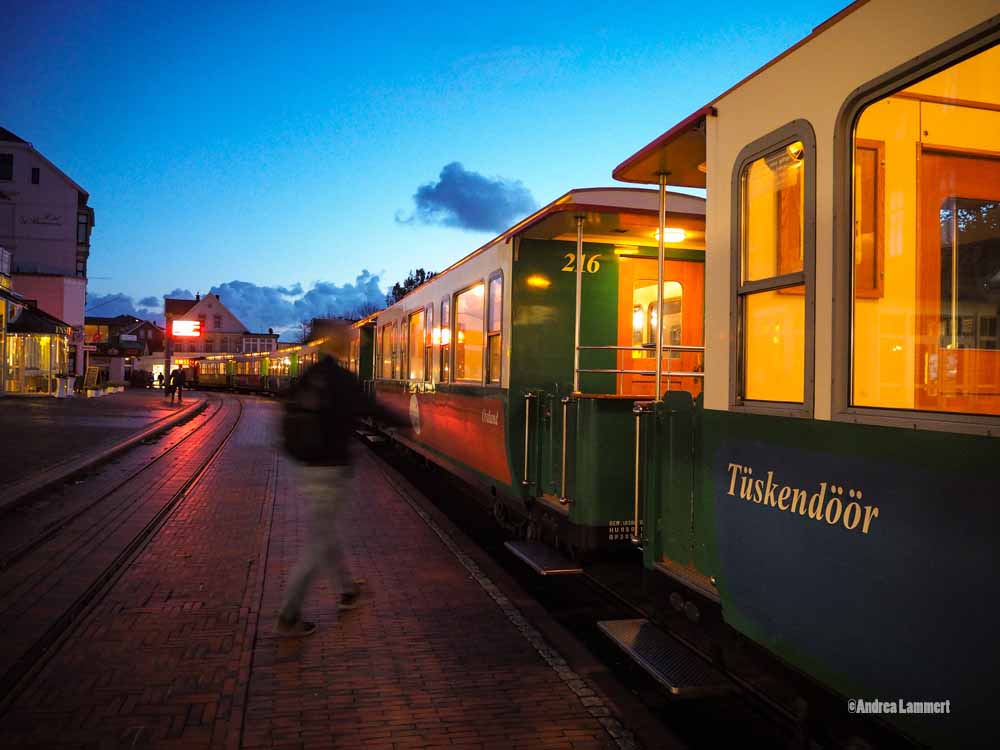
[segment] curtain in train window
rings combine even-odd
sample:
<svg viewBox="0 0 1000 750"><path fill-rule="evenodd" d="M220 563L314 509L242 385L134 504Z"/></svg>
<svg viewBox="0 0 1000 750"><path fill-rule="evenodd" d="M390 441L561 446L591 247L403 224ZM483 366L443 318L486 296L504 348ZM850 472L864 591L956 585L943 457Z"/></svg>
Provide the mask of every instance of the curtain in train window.
<svg viewBox="0 0 1000 750"><path fill-rule="evenodd" d="M489 308L488 321L487 348L488 352L487 361L487 383L499 384L501 380L502 354L502 315L503 285L502 276L497 275L490 278L489 285L488 304Z"/></svg>
<svg viewBox="0 0 1000 750"><path fill-rule="evenodd" d="M485 284L481 282L457 295L455 299L455 379L461 381L470 381L481 382L483 373L484 321Z"/></svg>
<svg viewBox="0 0 1000 750"><path fill-rule="evenodd" d="M446 299L441 302L441 310L439 331L440 355L439 375L441 382L449 382L451 373L450 366L451 336L452 332L451 329L450 300Z"/></svg>
<svg viewBox="0 0 1000 750"><path fill-rule="evenodd" d="M408 349L406 378L412 381L424 381L424 311L421 310L410 315L408 321Z"/></svg>
<svg viewBox="0 0 1000 750"><path fill-rule="evenodd" d="M864 108L855 125L852 341L852 405L1000 416L1000 350L996 339L1000 315L1000 77L1000 47L993 47L925 78Z"/></svg>
<svg viewBox="0 0 1000 750"><path fill-rule="evenodd" d="M741 281L738 292L741 315L742 351L740 396L748 400L800 403L804 401L805 345L804 218L804 184L805 146L800 140L780 147L753 161L743 170L741 182Z"/></svg>

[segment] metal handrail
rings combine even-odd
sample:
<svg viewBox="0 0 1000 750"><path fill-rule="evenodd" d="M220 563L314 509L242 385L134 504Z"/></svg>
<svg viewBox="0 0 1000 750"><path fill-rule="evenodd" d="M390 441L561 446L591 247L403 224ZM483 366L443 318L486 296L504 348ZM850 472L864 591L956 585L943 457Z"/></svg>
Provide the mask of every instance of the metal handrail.
<svg viewBox="0 0 1000 750"><path fill-rule="evenodd" d="M532 399L537 398L537 394L529 392L525 392L524 396L525 402L525 419L524 442L524 455L523 478L521 484L526 487L535 484L529 478L529 452L530 418L530 405Z"/></svg>
<svg viewBox="0 0 1000 750"><path fill-rule="evenodd" d="M643 346L586 346L582 345L577 348L583 350L606 350L629 351L651 351L655 349L655 345ZM704 353L705 346L683 345L664 345L661 349L662 352L678 351L679 352L699 352Z"/></svg>
<svg viewBox="0 0 1000 750"><path fill-rule="evenodd" d="M640 425L641 409L635 408L633 411L635 415L635 455L634 478L634 520L633 533L630 540L632 544L637 546L640 542L639 531L639 508L640 486Z"/></svg>
<svg viewBox="0 0 1000 750"><path fill-rule="evenodd" d="M571 500L566 496L567 456L567 436L568 414L568 406L572 399L568 396L560 399L563 407L562 424L562 451L561 472L560 503L564 505L568 504Z"/></svg>
<svg viewBox="0 0 1000 750"><path fill-rule="evenodd" d="M640 370L618 369L590 369L582 368L577 371L581 373L606 374L622 374L645 375L656 375L656 370ZM705 372L689 371L674 371L668 370L664 374L674 377L695 377L704 378Z"/></svg>

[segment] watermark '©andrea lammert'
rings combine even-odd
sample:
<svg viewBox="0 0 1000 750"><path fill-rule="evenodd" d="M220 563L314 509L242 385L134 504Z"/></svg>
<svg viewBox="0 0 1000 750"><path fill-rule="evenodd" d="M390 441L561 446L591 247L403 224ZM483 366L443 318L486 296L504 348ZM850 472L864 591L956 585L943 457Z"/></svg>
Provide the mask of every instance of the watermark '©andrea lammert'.
<svg viewBox="0 0 1000 750"><path fill-rule="evenodd" d="M848 699L848 713L862 714L951 714L950 700L938 701L909 701L902 699L896 699L895 701L855 699Z"/></svg>

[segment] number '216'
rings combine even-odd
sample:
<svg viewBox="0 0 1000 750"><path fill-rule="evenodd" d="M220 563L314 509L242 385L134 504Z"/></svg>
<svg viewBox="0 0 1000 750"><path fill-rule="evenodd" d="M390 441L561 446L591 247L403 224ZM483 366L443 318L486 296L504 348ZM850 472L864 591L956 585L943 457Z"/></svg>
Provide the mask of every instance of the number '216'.
<svg viewBox="0 0 1000 750"><path fill-rule="evenodd" d="M582 257L582 267L584 272L589 273L597 273L600 269L600 254L588 255L584 254ZM563 256L566 260L566 264L560 270L564 272L576 272L575 264L576 256L574 253L567 253Z"/></svg>

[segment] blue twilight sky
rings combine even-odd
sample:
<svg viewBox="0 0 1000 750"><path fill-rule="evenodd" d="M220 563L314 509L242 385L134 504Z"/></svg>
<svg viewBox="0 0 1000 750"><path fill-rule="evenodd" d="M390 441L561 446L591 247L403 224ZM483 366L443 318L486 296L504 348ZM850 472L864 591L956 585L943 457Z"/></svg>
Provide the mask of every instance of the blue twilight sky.
<svg viewBox="0 0 1000 750"><path fill-rule="evenodd" d="M847 0L816 0L794 6L754 0L708 3L378 3L154 2L35 2L14 4L12 41L0 90L0 124L26 139L89 191L98 222L93 233L88 302L94 314L113 314L129 307L160 309L164 293L216 289L251 328L291 325L289 318L333 309L376 296L415 267L440 270L528 212L574 187L611 184L610 171L620 161L800 38L844 6Z"/></svg>

